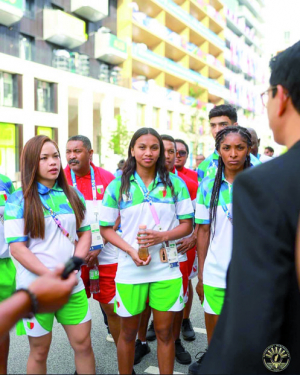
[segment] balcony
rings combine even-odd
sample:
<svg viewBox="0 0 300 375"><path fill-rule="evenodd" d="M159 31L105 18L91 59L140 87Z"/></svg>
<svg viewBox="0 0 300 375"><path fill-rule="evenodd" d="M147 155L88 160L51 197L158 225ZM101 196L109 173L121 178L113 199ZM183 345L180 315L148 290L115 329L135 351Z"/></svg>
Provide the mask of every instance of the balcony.
<svg viewBox="0 0 300 375"><path fill-rule="evenodd" d="M43 31L44 39L57 45L62 46L66 48L73 49L81 45L86 42L87 38L86 30L86 26L85 22L69 14L59 10L47 9L43 9L43 16L44 20L43 25Z"/></svg>
<svg viewBox="0 0 300 375"><path fill-rule="evenodd" d="M96 22L108 16L109 13L108 0L71 0L71 12L73 12L90 21L95 22Z"/></svg>
<svg viewBox="0 0 300 375"><path fill-rule="evenodd" d="M0 0L0 24L7 26L9 26L19 21L23 16L24 11L23 10L23 0Z"/></svg>
<svg viewBox="0 0 300 375"><path fill-rule="evenodd" d="M127 44L122 40L118 38L114 35L109 33L99 33L99 32L95 34L95 58L107 62L111 64L119 64L126 60L128 56L127 49Z"/></svg>
<svg viewBox="0 0 300 375"><path fill-rule="evenodd" d="M184 68L179 64L165 57L160 56L146 48L141 48L138 44L132 43L133 70L139 75L144 75L151 79L155 77L162 72L165 72L166 84L176 87L188 82L196 87L210 90L214 93L218 92L223 93L225 88L223 86L212 79L206 77L190 69Z"/></svg>

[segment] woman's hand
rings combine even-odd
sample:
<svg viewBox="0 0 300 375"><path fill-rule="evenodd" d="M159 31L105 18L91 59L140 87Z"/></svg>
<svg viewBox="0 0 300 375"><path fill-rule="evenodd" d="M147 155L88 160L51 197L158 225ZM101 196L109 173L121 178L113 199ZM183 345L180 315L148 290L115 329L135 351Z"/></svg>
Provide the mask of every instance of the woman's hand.
<svg viewBox="0 0 300 375"><path fill-rule="evenodd" d="M136 265L137 266L145 266L149 264L151 260L151 256L150 253L146 261L144 261L139 258L137 250L136 250L133 248L127 251L128 255L129 254Z"/></svg>
<svg viewBox="0 0 300 375"><path fill-rule="evenodd" d="M138 232L137 240L138 244L142 244L148 247L163 243L164 241L164 236L163 232L159 231L151 230L152 229L147 229L140 232ZM140 237L139 235L140 233Z"/></svg>
<svg viewBox="0 0 300 375"><path fill-rule="evenodd" d="M204 298L204 293L203 282L200 280L198 280L198 282L196 286L196 291L198 295L201 302L201 304L203 304Z"/></svg>

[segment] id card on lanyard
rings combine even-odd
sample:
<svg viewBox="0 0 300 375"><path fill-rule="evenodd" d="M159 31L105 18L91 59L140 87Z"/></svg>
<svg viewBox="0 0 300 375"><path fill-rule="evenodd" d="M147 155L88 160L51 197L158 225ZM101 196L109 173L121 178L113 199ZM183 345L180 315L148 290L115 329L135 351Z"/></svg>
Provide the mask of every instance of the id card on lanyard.
<svg viewBox="0 0 300 375"><path fill-rule="evenodd" d="M168 262L170 268L179 267L178 255L175 241L169 241L167 245L164 241L160 250L160 258L163 263ZM145 199L148 203L150 210L156 225L161 232L162 230L158 216L150 196L150 190L149 192L139 175L135 171L135 180L143 194Z"/></svg>
<svg viewBox="0 0 300 375"><path fill-rule="evenodd" d="M96 188L95 175L93 168L90 166L91 180L92 187L93 201L93 214L95 219L91 224L90 222L92 237L92 243L89 251L100 250L103 248L103 241L102 237L100 233L100 229L98 217L99 214L98 207ZM77 189L77 185L75 173L71 170L72 183L75 188Z"/></svg>

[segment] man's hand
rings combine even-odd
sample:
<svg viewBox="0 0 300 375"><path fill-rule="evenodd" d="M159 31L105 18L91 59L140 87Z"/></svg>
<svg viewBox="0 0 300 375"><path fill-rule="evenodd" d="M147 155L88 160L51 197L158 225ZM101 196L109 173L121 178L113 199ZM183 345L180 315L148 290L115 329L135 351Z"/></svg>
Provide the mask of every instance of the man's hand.
<svg viewBox="0 0 300 375"><path fill-rule="evenodd" d="M195 247L197 238L192 235L192 236L185 238L182 239L176 242L177 249L178 253L185 254L186 252L194 247Z"/></svg>
<svg viewBox="0 0 300 375"><path fill-rule="evenodd" d="M74 273L71 273L67 280L61 280L61 276L64 269L64 265L62 265L57 267L55 271L44 275L35 280L28 288L37 298L39 307L39 313L53 312L59 309L68 302L71 292L74 287L78 282L76 277Z"/></svg>
<svg viewBox="0 0 300 375"><path fill-rule="evenodd" d="M201 304L203 303L204 299L204 295L203 282L199 280L198 281L198 282L196 286L196 291L199 297Z"/></svg>
<svg viewBox="0 0 300 375"><path fill-rule="evenodd" d="M98 265L98 260L97 258L101 251L101 249L97 250L95 250L89 251L89 252L85 259L85 263L89 266L87 267L93 267L94 265Z"/></svg>

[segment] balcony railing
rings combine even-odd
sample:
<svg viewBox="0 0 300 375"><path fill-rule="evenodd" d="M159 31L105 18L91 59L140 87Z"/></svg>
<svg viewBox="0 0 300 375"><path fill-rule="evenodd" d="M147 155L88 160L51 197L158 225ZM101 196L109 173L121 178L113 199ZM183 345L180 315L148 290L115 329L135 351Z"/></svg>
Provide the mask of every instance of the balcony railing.
<svg viewBox="0 0 300 375"><path fill-rule="evenodd" d="M9 26L17 22L22 18L24 13L23 4L23 0L0 0L0 24L7 26Z"/></svg>
<svg viewBox="0 0 300 375"><path fill-rule="evenodd" d="M71 12L73 12L90 21L95 22L96 22L108 16L109 12L109 7L108 0L71 0Z"/></svg>
<svg viewBox="0 0 300 375"><path fill-rule="evenodd" d="M81 45L86 42L87 38L86 30L86 26L85 22L71 15L60 10L44 9L43 11L44 39L51 42L69 49L73 49Z"/></svg>

